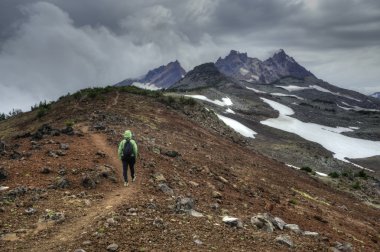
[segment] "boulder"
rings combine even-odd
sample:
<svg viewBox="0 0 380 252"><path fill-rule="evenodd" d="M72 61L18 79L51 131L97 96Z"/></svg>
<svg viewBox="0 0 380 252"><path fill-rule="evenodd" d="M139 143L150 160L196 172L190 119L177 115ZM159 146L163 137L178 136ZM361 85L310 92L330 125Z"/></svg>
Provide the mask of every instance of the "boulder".
<svg viewBox="0 0 380 252"><path fill-rule="evenodd" d="M56 188L63 189L68 188L70 185L70 183L68 179L64 177L60 177L62 178L58 178L58 179L54 184L53 186Z"/></svg>
<svg viewBox="0 0 380 252"><path fill-rule="evenodd" d="M352 252L353 250L352 244L346 242L340 243L341 242L336 242L335 249L342 252Z"/></svg>
<svg viewBox="0 0 380 252"><path fill-rule="evenodd" d="M63 143L60 144L60 149L64 150L68 150L69 148L69 144Z"/></svg>
<svg viewBox="0 0 380 252"><path fill-rule="evenodd" d="M96 183L94 179L90 176L88 175L86 175L82 177L81 181L81 185L85 188L90 189L94 189L96 187Z"/></svg>
<svg viewBox="0 0 380 252"><path fill-rule="evenodd" d="M301 234L302 232L302 231L297 224L287 224L283 227L286 229L290 230L295 233L297 234Z"/></svg>
<svg viewBox="0 0 380 252"><path fill-rule="evenodd" d="M158 186L158 187L162 192L171 196L175 194L174 193L173 189L172 189L165 183L160 183Z"/></svg>
<svg viewBox="0 0 380 252"><path fill-rule="evenodd" d="M288 235L280 235L276 237L275 240L277 243L285 245L289 247L293 247L293 241L292 241L290 236Z"/></svg>
<svg viewBox="0 0 380 252"><path fill-rule="evenodd" d="M239 218L228 216L224 216L222 220L225 224L230 226L232 227L243 228L243 224L241 220Z"/></svg>
<svg viewBox="0 0 380 252"><path fill-rule="evenodd" d="M193 209L194 207L194 200L192 198L186 197L178 197L176 200L176 211L179 212L189 211Z"/></svg>
<svg viewBox="0 0 380 252"><path fill-rule="evenodd" d="M153 174L153 177L156 182L165 182L166 180L166 178L160 173L157 173Z"/></svg>
<svg viewBox="0 0 380 252"><path fill-rule="evenodd" d="M273 224L273 221L274 219L270 214L266 213L262 213L264 214L259 213L251 218L251 224L257 228L266 232L273 232L275 228Z"/></svg>
<svg viewBox="0 0 380 252"><path fill-rule="evenodd" d="M219 192L214 190L213 192L212 190L212 197L214 198L221 199L222 198L222 194Z"/></svg>
<svg viewBox="0 0 380 252"><path fill-rule="evenodd" d="M272 224L278 229L283 230L285 225L287 224L282 220L282 219L278 217L274 217L272 221Z"/></svg>

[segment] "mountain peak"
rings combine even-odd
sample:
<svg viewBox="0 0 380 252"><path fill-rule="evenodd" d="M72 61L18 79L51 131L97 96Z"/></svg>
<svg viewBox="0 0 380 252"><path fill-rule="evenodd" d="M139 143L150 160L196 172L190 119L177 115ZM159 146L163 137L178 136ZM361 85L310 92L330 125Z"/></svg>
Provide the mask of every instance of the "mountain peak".
<svg viewBox="0 0 380 252"><path fill-rule="evenodd" d="M178 60L174 60L176 61L170 62L166 65L161 66L152 70L148 71L148 73L141 78L137 79L131 79L125 80L115 85L124 86L133 85L134 83L138 83L140 88L141 87L147 86L147 88L151 88L158 89L167 88L171 86L182 78L187 72L183 69Z"/></svg>

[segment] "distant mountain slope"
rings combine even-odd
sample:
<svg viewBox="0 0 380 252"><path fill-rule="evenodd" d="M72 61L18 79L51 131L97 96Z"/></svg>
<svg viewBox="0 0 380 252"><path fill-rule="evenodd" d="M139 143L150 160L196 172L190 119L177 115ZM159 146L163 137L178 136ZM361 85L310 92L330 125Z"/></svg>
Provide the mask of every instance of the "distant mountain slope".
<svg viewBox="0 0 380 252"><path fill-rule="evenodd" d="M126 79L114 85L117 86L126 86L133 85L141 88L157 90L155 89L163 89L167 88L171 86L182 78L187 72L181 67L180 63L176 60L176 61L168 63L167 65L159 67L149 71L148 73L141 78L133 79Z"/></svg>
<svg viewBox="0 0 380 252"><path fill-rule="evenodd" d="M251 58L247 56L247 53L240 53L234 50L233 50L224 58L219 58L215 64L218 69L225 75L233 77L237 79L255 83L270 83L286 76L290 76L298 78L302 78L314 75L296 62L293 58L287 55L284 50L281 49L268 59L264 61L262 61L256 58Z"/></svg>
<svg viewBox="0 0 380 252"><path fill-rule="evenodd" d="M371 95L370 96L375 98L380 99L380 92L375 92L377 93L374 93Z"/></svg>
<svg viewBox="0 0 380 252"><path fill-rule="evenodd" d="M214 87L229 84L227 83L234 84L236 80L229 78L220 72L214 64L215 63L206 63L195 67L195 68L187 73L183 79L171 86L172 89L190 90L193 89L210 87Z"/></svg>

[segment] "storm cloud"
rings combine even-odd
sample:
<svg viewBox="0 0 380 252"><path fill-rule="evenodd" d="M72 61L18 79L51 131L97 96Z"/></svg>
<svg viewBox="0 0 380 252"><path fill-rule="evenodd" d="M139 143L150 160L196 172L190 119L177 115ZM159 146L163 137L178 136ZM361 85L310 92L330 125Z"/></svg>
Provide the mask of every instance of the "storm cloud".
<svg viewBox="0 0 380 252"><path fill-rule="evenodd" d="M186 1L166 0L127 1L123 0L54 0L46 1L24 0L1 0L0 5L0 90L2 97L0 104L0 112L6 112L14 108L29 109L31 105L41 100L50 100L88 86L102 86L115 83L129 77L135 77L143 74L149 69L178 59L187 71L203 62L215 61L219 56L225 56L232 48L247 53L251 56L265 59L274 51L281 48L320 78L336 85L366 93L380 91L380 56L380 2L376 0L285 0L190 0Z"/></svg>

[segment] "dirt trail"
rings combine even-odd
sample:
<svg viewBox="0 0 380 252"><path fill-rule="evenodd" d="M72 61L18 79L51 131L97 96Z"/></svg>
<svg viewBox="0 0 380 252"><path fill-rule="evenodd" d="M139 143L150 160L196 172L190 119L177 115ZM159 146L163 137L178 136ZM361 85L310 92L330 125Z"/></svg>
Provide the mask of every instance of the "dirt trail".
<svg viewBox="0 0 380 252"><path fill-rule="evenodd" d="M116 95L111 104L108 105L106 109L108 110L112 107L117 105L118 103L119 96L120 94L118 90L116 93Z"/></svg>
<svg viewBox="0 0 380 252"><path fill-rule="evenodd" d="M79 219L70 220L60 226L60 230L49 239L43 240L39 242L38 247L31 248L30 251L54 251L59 246L66 242L72 242L83 232L83 228L90 226L98 217L104 216L113 211L118 206L126 202L139 190L141 182L137 179L136 183L132 183L128 188L123 187L120 180L120 188L111 192L106 193L103 201L95 204L87 210L87 215ZM104 135L90 133L90 137L96 148L106 153L109 162L115 169L119 178L122 178L122 174L119 160L117 156L116 148L109 146ZM83 126L83 131L87 133L87 128Z"/></svg>

